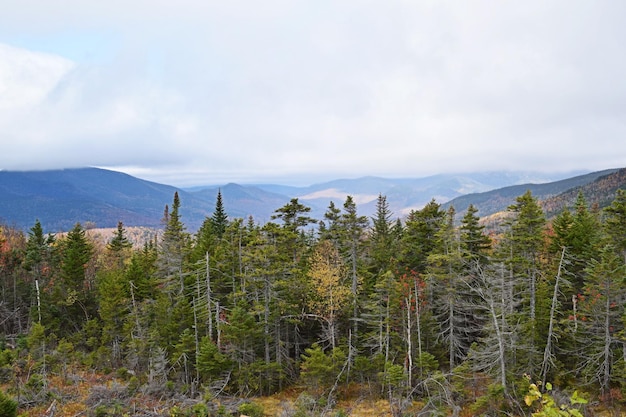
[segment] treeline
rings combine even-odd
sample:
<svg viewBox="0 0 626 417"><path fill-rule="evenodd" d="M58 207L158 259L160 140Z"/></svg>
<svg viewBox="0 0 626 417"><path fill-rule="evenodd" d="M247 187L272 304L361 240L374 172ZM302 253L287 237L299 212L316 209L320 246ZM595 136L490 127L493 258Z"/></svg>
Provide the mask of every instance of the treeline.
<svg viewBox="0 0 626 417"><path fill-rule="evenodd" d="M497 234L486 235L475 207L470 206L456 226L454 208L444 211L435 200L401 220L395 218L384 196L378 197L376 214L371 218L360 215L351 196L340 208L331 202L322 220L309 217L310 209L295 199L275 211L272 221L261 225L250 219L228 219L219 193L214 211L195 234L189 233L180 218L184 207L176 194L170 207L165 207L162 233L141 247L133 247L121 222L106 246L91 240L79 223L63 237L46 234L38 221L27 234L2 226L0 240L0 383L10 383L10 392L25 407L46 400L47 379L54 375L66 378L78 367L104 373L115 371L133 389L160 397L174 392L192 398L223 395L246 397L271 394L296 385L305 387L318 406L328 407L345 392L388 399L397 416L413 403L437 416L471 408L473 414L528 413L523 400L532 382L546 387L550 382L564 391L576 388L607 407L620 407L626 390L626 193L621 189L608 209L591 209L580 193L574 206L548 222L537 200L528 191L509 207Z"/></svg>

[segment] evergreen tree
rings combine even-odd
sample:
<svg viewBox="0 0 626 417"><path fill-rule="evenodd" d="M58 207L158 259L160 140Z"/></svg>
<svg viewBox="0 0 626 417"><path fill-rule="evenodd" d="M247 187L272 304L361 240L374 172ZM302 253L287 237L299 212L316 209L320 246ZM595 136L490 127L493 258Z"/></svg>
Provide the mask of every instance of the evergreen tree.
<svg viewBox="0 0 626 417"><path fill-rule="evenodd" d="M262 330L258 323L251 312L251 308L245 300L240 300L233 308L227 317L223 327L223 334L224 350L234 365L233 374L233 383L237 392L241 394L249 392L258 392L260 382L258 378L254 376L252 371L253 365L258 359L261 354L262 350L261 338Z"/></svg>
<svg viewBox="0 0 626 417"><path fill-rule="evenodd" d="M192 302L194 293L192 289L195 282L195 276L186 273L187 259L189 252L189 237L181 220L179 211L181 203L177 192L175 192L171 209L167 210L163 221L167 220L160 243L156 263L156 276L160 281L162 291L156 293L156 298L153 305L154 319L151 324L153 334L159 336L155 339L165 351L169 358L172 354L174 346L178 341L180 334L187 328L193 326L193 313Z"/></svg>
<svg viewBox="0 0 626 417"><path fill-rule="evenodd" d="M166 208L164 217L165 227L160 243L157 262L159 276L165 280L168 291L174 291L180 294L184 292L184 263L188 248L188 237L185 231L185 227L180 218L179 210L180 208L180 200L177 192L175 192L171 211ZM176 286L176 282L178 282L178 290L175 290Z"/></svg>
<svg viewBox="0 0 626 417"><path fill-rule="evenodd" d="M467 266L463 261L458 232L454 225L455 211L452 205L446 213L445 221L438 233L437 239L440 243L440 247L431 253L428 258L428 267L429 281L432 287L434 315L439 325L439 331L436 336L437 340L445 346L445 354L442 361L447 360L451 371L465 359L472 343L476 341L477 325L473 313L475 309L472 305L463 301L474 298L464 279L467 274L465 270Z"/></svg>
<svg viewBox="0 0 626 417"><path fill-rule="evenodd" d="M112 239L111 239L108 244L106 248L116 253L121 252L127 249L132 248L132 243L128 239L126 235L126 230L124 227L123 222L119 221L117 225L117 228Z"/></svg>
<svg viewBox="0 0 626 417"><path fill-rule="evenodd" d="M588 381L597 383L603 398L609 398L610 389L617 380L616 376L621 374L622 370L616 370L619 358L623 358L623 340L619 337L625 330L623 318L625 313L626 291L623 280L626 275L626 268L622 259L611 245L606 245L602 249L598 260L591 260L583 295L580 300L581 325L578 340L583 347L581 351L580 366Z"/></svg>
<svg viewBox="0 0 626 417"><path fill-rule="evenodd" d="M13 417L17 416L17 411L18 403L2 391L0 391L0 416L5 417Z"/></svg>
<svg viewBox="0 0 626 417"><path fill-rule="evenodd" d="M132 296L137 303L146 299L154 299L156 296L156 289L157 285L156 278L157 265L156 264L158 255L156 246L151 242L146 242L141 250L133 252L128 265L125 270L125 279L129 284L129 292L132 287Z"/></svg>
<svg viewBox="0 0 626 417"><path fill-rule="evenodd" d="M360 297L362 282L362 263L365 233L369 222L368 217L358 215L356 204L351 196L347 196L343 206L343 212L332 226L336 225L338 237L337 245L344 258L349 271L351 296L352 312L351 322L352 324L348 339L350 364L352 364L359 348L359 327L361 303Z"/></svg>
<svg viewBox="0 0 626 417"><path fill-rule="evenodd" d="M465 288L460 300L462 305L458 310L466 314L464 331L472 344L485 337L493 334L494 328L490 327L493 322L492 314L505 315L510 312L513 305L512 302L505 304L494 298L497 294L488 294L486 288L496 288L495 266L490 265L491 261L489 254L491 247L491 239L484 234L484 226L480 224L480 220L477 214L478 210L471 204L462 219L459 231L459 245L463 264L460 271ZM502 360L502 345L497 346L501 349L496 353ZM498 334L498 344L502 341L503 334ZM490 342L486 342L484 346L489 346ZM505 363L500 363L502 369Z"/></svg>
<svg viewBox="0 0 626 417"><path fill-rule="evenodd" d="M56 255L55 240L55 236L50 234L44 237L43 229L38 219L35 224L28 233L23 264L24 269L30 273L35 287L35 293L37 309L37 319L40 324L41 320L41 292L48 284L49 280L53 275L53 271L58 265L58 261Z"/></svg>
<svg viewBox="0 0 626 417"><path fill-rule="evenodd" d="M484 226L479 224L479 218L477 215L478 209L470 203L466 213L461 220L460 235L461 246L464 258L471 262L485 263L487 259L487 253L491 246L491 240L488 236L484 234Z"/></svg>
<svg viewBox="0 0 626 417"><path fill-rule="evenodd" d="M624 259L625 264L626 262L626 190L622 189L619 189L614 200L611 205L604 210L605 215L604 230L609 237L616 250L620 253Z"/></svg>
<svg viewBox="0 0 626 417"><path fill-rule="evenodd" d="M439 244L438 236L446 217L446 212L442 210L440 205L432 200L420 210L411 210L405 223L402 245L403 250L402 253L401 264L410 269L424 274L426 271L428 257L436 248Z"/></svg>
<svg viewBox="0 0 626 417"><path fill-rule="evenodd" d="M228 216L225 210L222 199L221 188L217 195L215 208L210 222L213 233L220 239L224 234L228 225Z"/></svg>
<svg viewBox="0 0 626 417"><path fill-rule="evenodd" d="M328 239L332 241L337 245L340 238L339 235L338 224L340 217L341 209L337 208L334 202L330 201L328 208L324 215L324 220L319 222L319 233L321 239Z"/></svg>
<svg viewBox="0 0 626 417"><path fill-rule="evenodd" d="M395 267L396 255L397 241L393 226L392 215L389 205L385 196L379 194L376 205L376 213L372 220L372 227L369 238L369 265L370 275L364 286L368 292L372 290L376 281L379 276L392 272Z"/></svg>
<svg viewBox="0 0 626 417"><path fill-rule="evenodd" d="M123 266L125 261L130 255L132 244L128 239L126 235L126 230L124 227L123 223L119 221L114 235L106 246L111 255L117 267L121 269Z"/></svg>
<svg viewBox="0 0 626 417"><path fill-rule="evenodd" d="M261 339L256 342L263 347L264 392L270 392L281 387L287 375L294 375L288 352L291 348L298 355L303 336L299 329L307 329L306 323L302 321L300 315L304 308L308 289L299 267L295 269L289 249L285 250L285 234L291 234L276 224L271 222L266 224L262 228L249 226L246 231L245 245L243 249L243 261L246 265L243 283L241 296L247 297L257 315L257 320L262 331Z"/></svg>
<svg viewBox="0 0 626 417"><path fill-rule="evenodd" d="M522 371L531 374L536 374L540 360L540 349L539 344L545 340L545 335L540 334L540 330L547 328L548 295L539 298L540 288L545 288L545 282L540 281L542 270L541 259L543 255L545 219L544 213L536 200L528 190L524 195L517 197L514 204L508 207L508 212L513 216L504 223L509 228L499 245L500 256L508 267L509 276L511 281L520 282L520 288L514 289L516 294L520 294L522 298L522 306L524 310L520 315L523 329L522 336L528 344L519 355L520 361L526 356L526 363ZM537 314L538 304L543 302L544 307L543 314Z"/></svg>
<svg viewBox="0 0 626 417"><path fill-rule="evenodd" d="M305 227L312 223L316 223L317 221L305 214L310 212L311 208L300 203L297 198L292 198L289 203L275 211L275 213L271 217L272 221L277 219L282 221L283 227L295 233Z"/></svg>
<svg viewBox="0 0 626 417"><path fill-rule="evenodd" d="M599 220L597 215L589 210L584 196L581 191L577 196L574 207L574 213L572 214L567 211L558 216L554 223L554 235L552 244L554 253L559 253L562 247L567 248L568 260L569 265L568 270L572 277L572 283L574 294L577 294L581 292L585 282L586 266L597 254L598 245L600 241L600 235L601 229Z"/></svg>
<svg viewBox="0 0 626 417"><path fill-rule="evenodd" d="M45 237L40 221L36 220L35 224L30 230L28 234L28 240L26 245L24 263L23 265L26 270L31 272L35 279L39 278L43 275L49 274L49 270L52 265L55 239L55 236L50 234Z"/></svg>
<svg viewBox="0 0 626 417"><path fill-rule="evenodd" d="M292 255L293 267L302 260L302 253L308 244L307 240L307 236L304 229L311 224L318 223L315 219L307 215L311 210L311 208L300 203L297 198L292 198L289 203L275 211L271 218L273 220L281 220L283 232L279 234L284 248Z"/></svg>
<svg viewBox="0 0 626 417"><path fill-rule="evenodd" d="M59 331L58 335L66 335L70 332L80 330L83 324L95 316L95 300L93 296L93 286L92 277L86 271L94 253L94 246L87 238L85 230L78 222L61 242L61 254L60 279L55 283L50 301L54 303L51 320L46 319L44 323L57 323Z"/></svg>
<svg viewBox="0 0 626 417"><path fill-rule="evenodd" d="M98 275L97 297L98 303L98 311L102 326L102 337L99 344L110 349L111 356L110 360L114 367L120 367L123 358L122 351L126 341L126 334L124 327L127 318L131 313L132 305L132 301L129 296L130 286L124 275L124 271L119 269L109 269L111 270L101 271Z"/></svg>

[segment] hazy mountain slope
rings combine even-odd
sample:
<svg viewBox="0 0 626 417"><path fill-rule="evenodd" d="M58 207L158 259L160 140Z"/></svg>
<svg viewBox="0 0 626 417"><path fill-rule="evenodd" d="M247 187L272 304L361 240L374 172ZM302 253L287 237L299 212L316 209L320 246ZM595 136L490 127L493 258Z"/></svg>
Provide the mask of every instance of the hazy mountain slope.
<svg viewBox="0 0 626 417"><path fill-rule="evenodd" d="M615 170L609 170L552 183L502 188L495 191L460 198L462 194L479 190L491 190L503 183L508 185L530 178L545 180L549 178L527 173L500 173L444 174L424 178L392 179L373 177L337 180L305 187L270 185L247 185L229 184L219 187L196 187L192 190L178 190L181 202L180 215L189 232L195 232L205 219L213 213L218 189L222 192L224 207L230 218L245 218L252 216L257 223L268 222L275 210L287 204L291 198L298 198L313 210L309 213L313 218L322 219L331 200L340 208L348 194L354 197L360 215L373 216L378 195L385 195L394 218L403 216L413 209L419 209L433 198L442 203L454 198L456 210L461 211L472 201L481 208L481 213L504 208L531 186L533 191L542 190L541 197L557 194L567 188L588 183L599 176ZM165 205L171 204L176 188L139 179L123 173L94 168L49 171L13 172L0 171L0 221L27 230L38 217L46 231L54 232L68 230L77 222L93 224L97 227L115 227L120 219L128 226L160 227Z"/></svg>
<svg viewBox="0 0 626 417"><path fill-rule="evenodd" d="M38 217L46 231L53 232L67 230L77 222L85 223L90 222L99 227L114 227L120 220L129 225L142 226L159 226L165 205L171 204L176 188L143 180L118 172L94 168L42 171L14 172L0 171L0 220L20 228L30 228ZM197 224L197 218L205 215L211 208L210 204L183 191L179 191L182 204L181 215L190 219L192 228Z"/></svg>
<svg viewBox="0 0 626 417"><path fill-rule="evenodd" d="M366 177L354 179L341 179L313 185L306 187L294 187L270 185L259 185L255 186L264 190L294 196L312 207L312 213L319 213L322 217L331 199L338 207L344 202L347 195L351 195L356 203L361 214L372 216L375 212L376 200L379 194L386 196L391 210L395 216L404 216L412 210L421 208L433 198L441 203L445 202L462 195L490 190L514 184L519 184L533 180L537 182L547 182L566 177L568 174L556 174L552 175L527 172L484 172L480 173L456 174L443 174L419 178L410 178L392 179L376 177Z"/></svg>
<svg viewBox="0 0 626 417"><path fill-rule="evenodd" d="M218 191L221 191L223 205L230 218L247 218L252 215L256 221L261 223L269 221L275 210L283 206L289 202L289 197L280 194L269 192L253 186L245 186L231 183L221 187L207 188L190 193L195 197L206 201L212 204L211 215L215 206Z"/></svg>
<svg viewBox="0 0 626 417"><path fill-rule="evenodd" d="M567 208L572 208L579 193L582 192L588 204L592 206L597 204L599 208L603 208L611 204L615 198L618 189L626 189L626 168L622 168L617 171L599 177L592 182L582 185L574 187L553 197L548 198L540 202L548 217L552 217Z"/></svg>
<svg viewBox="0 0 626 417"><path fill-rule="evenodd" d="M487 216L505 210L510 205L514 203L516 197L522 195L529 189L534 197L540 200L544 200L557 195L573 188L582 186L591 183L600 177L617 172L619 169L610 169L577 176L545 184L526 184L509 186L485 192L468 194L453 199L442 205L446 208L450 206L454 207L458 216L462 216L466 211L469 205L472 204L479 209L478 215L482 216Z"/></svg>

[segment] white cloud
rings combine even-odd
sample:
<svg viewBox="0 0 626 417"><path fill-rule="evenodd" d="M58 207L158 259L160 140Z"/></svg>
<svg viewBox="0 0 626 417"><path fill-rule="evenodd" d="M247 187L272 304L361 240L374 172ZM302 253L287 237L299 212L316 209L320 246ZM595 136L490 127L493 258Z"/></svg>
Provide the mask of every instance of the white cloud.
<svg viewBox="0 0 626 417"><path fill-rule="evenodd" d="M449 2L273 1L264 2L134 1L89 2L69 0L62 6L26 0L4 10L0 19L0 41L21 45L22 49L0 45L0 141L7 151L0 154L0 168L22 169L93 165L116 167L157 180L180 184L276 180L284 182L364 175L413 176L448 171L503 169L599 169L625 165L626 58L623 53L625 7L612 1ZM56 52L74 58L74 62L51 54Z"/></svg>

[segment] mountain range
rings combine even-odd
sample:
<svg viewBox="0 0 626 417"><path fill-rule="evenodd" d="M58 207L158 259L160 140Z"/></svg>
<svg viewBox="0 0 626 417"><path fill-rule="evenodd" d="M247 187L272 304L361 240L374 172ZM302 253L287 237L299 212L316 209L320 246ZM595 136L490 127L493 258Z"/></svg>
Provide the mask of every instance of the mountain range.
<svg viewBox="0 0 626 417"><path fill-rule="evenodd" d="M384 195L395 217L402 217L433 199L445 206L453 205L458 213L463 213L471 203L478 208L481 217L503 210L528 189L542 201L546 200L553 211L571 204L557 198L561 194L580 189L590 195L596 194L599 204L611 199L609 191L626 187L626 169L614 169L582 174L550 175L524 172L491 172L460 174L444 174L421 178L392 179L375 177L336 180L304 187L285 186L274 184L241 185L232 183L219 186L210 186L182 189L141 179L119 172L97 168L81 168L45 171L0 171L0 222L25 230L31 227L38 218L47 232L58 232L68 230L78 222L91 227L115 227L119 220L128 226L160 227L165 206L172 203L174 192L179 192L181 219L190 231L195 231L214 210L218 191L222 194L223 204L230 218L245 218L252 216L259 224L269 221L273 212L295 198L312 209L310 215L321 220L331 200L340 208L347 196L351 194L361 215L374 216L378 195ZM592 184L604 180L604 192Z"/></svg>

